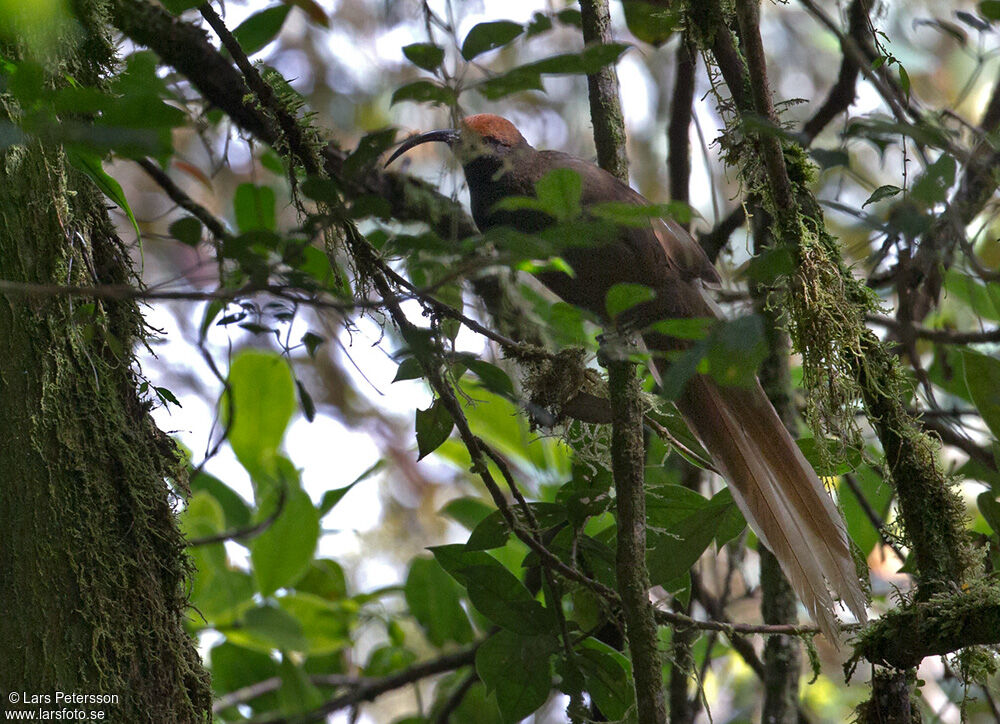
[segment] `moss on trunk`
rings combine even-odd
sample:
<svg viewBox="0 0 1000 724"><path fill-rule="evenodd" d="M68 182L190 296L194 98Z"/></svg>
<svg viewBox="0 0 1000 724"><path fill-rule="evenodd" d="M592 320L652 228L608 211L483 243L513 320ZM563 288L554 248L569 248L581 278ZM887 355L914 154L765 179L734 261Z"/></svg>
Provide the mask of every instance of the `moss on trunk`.
<svg viewBox="0 0 1000 724"><path fill-rule="evenodd" d="M183 485L183 469L172 441L155 427L139 397L132 348L143 337L142 318L134 302L0 293L0 451L0 525L7 541L0 549L0 651L0 691L53 696L56 691L118 696L117 703L81 707L104 710L107 721L193 722L210 720L211 699L206 675L191 637L184 630L187 559L175 518L176 497ZM72 170L60 149L35 144L11 147L0 153L0 279L37 284L86 286L135 282L127 255L107 217L105 200L86 178ZM75 48L48 67L54 79L71 67L77 81L96 82L108 57L104 27L93 27L74 38ZM99 2L91 8L82 0L76 5L84 26L98 18ZM11 101L0 96L0 117L17 115Z"/></svg>

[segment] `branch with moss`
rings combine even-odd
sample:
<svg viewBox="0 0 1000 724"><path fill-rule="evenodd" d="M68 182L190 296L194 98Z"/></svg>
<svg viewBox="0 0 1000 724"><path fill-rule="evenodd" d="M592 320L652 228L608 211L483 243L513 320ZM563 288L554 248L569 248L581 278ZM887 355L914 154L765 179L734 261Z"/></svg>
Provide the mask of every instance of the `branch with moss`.
<svg viewBox="0 0 1000 724"><path fill-rule="evenodd" d="M640 721L652 724L666 721L666 713L662 669L654 610L649 598L650 581L646 564L645 449L642 430L644 411L634 363L626 360L608 359L607 364L612 420L611 459L616 494L617 530L616 572L632 666L638 717ZM621 109L617 75L612 65L588 77L590 108L599 165L627 185L628 177L624 122ZM585 41L589 43L611 43L608 0L580 0Z"/></svg>

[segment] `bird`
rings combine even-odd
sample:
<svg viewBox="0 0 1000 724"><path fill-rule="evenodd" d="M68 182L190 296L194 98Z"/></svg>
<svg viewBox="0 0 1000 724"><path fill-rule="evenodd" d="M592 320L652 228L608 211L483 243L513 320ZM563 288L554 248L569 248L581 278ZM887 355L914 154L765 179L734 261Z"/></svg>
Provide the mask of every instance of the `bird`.
<svg viewBox="0 0 1000 724"><path fill-rule="evenodd" d="M866 622L866 602L842 517L823 484L790 435L755 376L749 386L725 386L706 374L694 373L674 401L686 422L708 453L715 468L728 482L735 502L760 540L771 550L800 600L826 637L836 645L840 634L832 597L840 598L860 622ZM550 268L535 273L539 280L562 300L591 312L608 326L641 329L644 343L657 356L656 364L664 374L668 364L662 354L684 350L691 343L657 331L652 323L659 319L722 317L707 288L721 281L718 272L701 247L685 229L669 217L651 217L648 224L619 226L588 244L572 244L558 252L572 272ZM559 151L534 149L511 121L490 113L463 117L458 126L412 136L398 146L385 165L418 145L433 142L447 143L462 165L469 190L472 216L481 233L505 226L529 235L541 232L555 221L544 212L501 205L504 198L536 196L536 184L554 169L569 169L580 175L582 209L612 201L648 207L651 202L613 175L587 161ZM652 289L656 296L615 319L608 319L606 294L617 284L638 284Z"/></svg>

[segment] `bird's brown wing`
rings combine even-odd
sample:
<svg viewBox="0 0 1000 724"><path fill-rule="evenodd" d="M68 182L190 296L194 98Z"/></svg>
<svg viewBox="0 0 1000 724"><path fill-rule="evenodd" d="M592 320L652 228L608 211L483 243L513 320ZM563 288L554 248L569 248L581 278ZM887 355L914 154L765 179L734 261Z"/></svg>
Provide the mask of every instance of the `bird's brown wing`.
<svg viewBox="0 0 1000 724"><path fill-rule="evenodd" d="M700 279L710 283L717 283L721 281L714 266L701 247L689 232L669 217L653 217L648 226L624 229L622 240L628 245L641 270L659 275L670 274L684 280ZM555 167L568 168L579 173L583 182L581 202L584 207L609 201L616 201L648 207L653 204L639 193L610 174L581 159L560 152L542 151L542 155Z"/></svg>

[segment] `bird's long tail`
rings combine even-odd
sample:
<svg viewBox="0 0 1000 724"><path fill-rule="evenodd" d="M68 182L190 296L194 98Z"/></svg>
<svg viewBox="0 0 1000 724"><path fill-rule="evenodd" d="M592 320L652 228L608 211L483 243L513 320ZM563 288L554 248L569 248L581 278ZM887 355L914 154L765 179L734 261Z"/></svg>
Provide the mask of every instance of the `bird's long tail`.
<svg viewBox="0 0 1000 724"><path fill-rule="evenodd" d="M866 621L865 600L840 514L820 480L793 440L757 381L751 388L721 386L705 375L691 377L676 404L712 458L720 473L729 481L733 496L753 530L772 551L796 593L829 640L837 644L839 638L831 591L841 599L861 622Z"/></svg>

